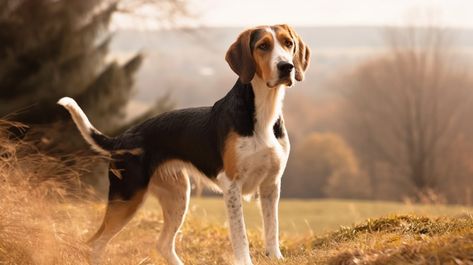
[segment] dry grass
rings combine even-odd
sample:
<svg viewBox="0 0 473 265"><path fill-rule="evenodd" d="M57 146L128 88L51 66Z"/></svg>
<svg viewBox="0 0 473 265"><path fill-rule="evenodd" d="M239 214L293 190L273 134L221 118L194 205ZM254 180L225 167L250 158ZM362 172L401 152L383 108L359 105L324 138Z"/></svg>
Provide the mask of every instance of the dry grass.
<svg viewBox="0 0 473 265"><path fill-rule="evenodd" d="M327 260L327 264L449 264L468 264L473 261L473 217L466 214L451 218L444 217L432 218L402 215L370 220L358 225L343 228L326 236L313 240L311 247L315 249L343 250L330 256Z"/></svg>
<svg viewBox="0 0 473 265"><path fill-rule="evenodd" d="M22 127L22 125L0 120L0 260L0 264L70 264L82 261L85 253L85 247L80 243L80 231L76 225L76 217L69 211L57 211L56 205L79 200L75 195L87 196L91 194L87 188L82 186L79 177L82 172L81 164L85 164L91 159L86 157L68 157L56 158L42 154L32 145L21 140L11 139L8 128L12 126Z"/></svg>
<svg viewBox="0 0 473 265"><path fill-rule="evenodd" d="M79 156L57 158L44 155L27 143L10 139L5 128L13 124L0 121L0 227L0 264L86 264L87 248L83 243L97 228L102 217L105 203L96 201L91 192L79 182L78 178L92 158ZM283 262L275 262L265 257L260 232L253 228L249 232L252 255L256 264L412 264L473 264L473 217L466 213L452 217L431 218L412 215L396 215L368 220L352 226L340 228L323 236L289 233L282 236L282 251L286 258ZM164 264L154 250L157 236L162 226L162 216L152 199L110 244L105 254L104 264ZM202 210L198 208L192 210L177 240L178 252L186 264L231 264L231 250L226 228L213 222L204 222L209 218L203 217ZM292 211L297 208L297 201L291 201L289 207ZM336 212L318 212L318 216L334 214Z"/></svg>

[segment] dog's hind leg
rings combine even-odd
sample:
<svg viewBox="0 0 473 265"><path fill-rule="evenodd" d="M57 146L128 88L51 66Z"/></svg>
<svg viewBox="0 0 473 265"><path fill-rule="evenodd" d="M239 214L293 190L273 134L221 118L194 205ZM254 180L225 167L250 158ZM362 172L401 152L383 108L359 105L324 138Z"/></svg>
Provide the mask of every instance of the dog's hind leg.
<svg viewBox="0 0 473 265"><path fill-rule="evenodd" d="M159 252L169 265L182 265L183 263L177 255L175 249L175 242L176 234L182 225L188 207L190 195L190 187L189 178L185 171L180 171L170 175L166 175L158 173L153 178L150 187L150 191L157 196L161 206L164 220L163 227L158 240L157 248Z"/></svg>
<svg viewBox="0 0 473 265"><path fill-rule="evenodd" d="M141 167L139 157L129 155L125 155L116 158L111 164L111 168L109 175L110 185L108 203L105 215L102 223L100 227L93 237L87 242L91 249L91 255L90 260L92 264L98 264L107 244L115 235L119 233L122 229L131 219L141 204L147 191L147 183Z"/></svg>
<svg viewBox="0 0 473 265"><path fill-rule="evenodd" d="M114 200L108 202L107 209L102 224L99 229L91 239L87 243L91 248L91 260L93 264L98 264L107 244L115 235L119 233L122 229L131 219L141 203L145 193L142 191L135 194L130 200Z"/></svg>

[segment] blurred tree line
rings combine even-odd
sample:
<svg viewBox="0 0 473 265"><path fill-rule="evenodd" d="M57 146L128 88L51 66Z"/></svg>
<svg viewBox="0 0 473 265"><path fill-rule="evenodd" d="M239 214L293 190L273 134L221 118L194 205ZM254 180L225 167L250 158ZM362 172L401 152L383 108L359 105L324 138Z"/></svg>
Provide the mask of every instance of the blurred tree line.
<svg viewBox="0 0 473 265"><path fill-rule="evenodd" d="M134 9L146 4L162 11L160 18L163 22L185 12L185 7L181 1L167 0L156 1L130 0L115 1L103 0L6 0L0 2L0 116L28 124L40 125L33 128L49 129L54 124L52 132L59 132L53 137L71 140L78 138L67 113L55 104L60 97L69 96L77 100L97 128L107 133L116 134L133 124L157 113L167 110L173 106L169 96L158 99L156 105L143 115L124 125L125 107L132 94L133 78L143 59L143 55L138 53L123 63L108 59L108 50L112 35L108 29L113 14L117 12L133 13ZM66 121L65 129L59 121ZM46 139L47 143L51 144L51 139ZM173 13L165 17L166 12ZM75 142L84 143L80 139Z"/></svg>
<svg viewBox="0 0 473 265"><path fill-rule="evenodd" d="M77 1L52 1L48 0L28 1L15 1L10 0L1 2L0 33L0 101L0 116L13 115L13 119L28 123L51 123L61 117L55 102L62 96L73 96L87 112L98 127L109 128L123 119L123 109L130 95L133 75L142 61L142 57L139 53L121 66L116 62L105 62L111 37L107 32L111 16L117 9L117 3L103 5L104 1L87 0Z"/></svg>
<svg viewBox="0 0 473 265"><path fill-rule="evenodd" d="M346 109L346 130L345 135L357 152L362 164L369 174L371 184L377 192L386 182L401 189L403 193L419 200L429 199L435 193L434 199L461 202L469 197L473 186L473 175L471 160L473 156L473 135L471 119L473 115L473 77L468 70L466 62L461 60L460 53L456 52L450 34L445 30L434 26L423 28L390 29L386 35L389 54L368 61L347 76L348 83L344 84L347 102Z"/></svg>
<svg viewBox="0 0 473 265"><path fill-rule="evenodd" d="M141 16L134 11L144 6L160 11L155 20L169 24L177 17L186 14L185 2L178 0L0 0L0 118L19 121L28 125L28 130L11 128L17 136L32 142L42 151L62 156L74 153L78 164L81 156L89 156L93 154L79 134L68 113L56 103L60 97L69 96L76 99L96 127L107 134L115 135L132 125L158 113L168 110L173 107L173 102L168 95L157 99L155 106L133 120L125 122L125 112L127 104L132 95L134 77L144 58L142 54L137 53L123 63L119 63L109 57L109 45L113 36L109 28L113 15L118 13L133 16ZM96 178L105 174L106 164L104 160L97 157L96 162L82 165L88 174L84 174L83 179L100 189L106 188L106 178Z"/></svg>
<svg viewBox="0 0 473 265"><path fill-rule="evenodd" d="M338 120L337 125L330 124L329 133L312 133L305 135L294 144L286 173L283 195L293 197L326 197L363 198L393 200L412 200L418 202L430 202L471 203L473 199L473 126L473 77L468 69L469 63L460 51L456 50L450 32L434 26L422 28L416 27L386 29L386 49L384 53L372 57L334 80L333 85L340 94L340 102L335 101L337 110L328 114L326 119Z"/></svg>

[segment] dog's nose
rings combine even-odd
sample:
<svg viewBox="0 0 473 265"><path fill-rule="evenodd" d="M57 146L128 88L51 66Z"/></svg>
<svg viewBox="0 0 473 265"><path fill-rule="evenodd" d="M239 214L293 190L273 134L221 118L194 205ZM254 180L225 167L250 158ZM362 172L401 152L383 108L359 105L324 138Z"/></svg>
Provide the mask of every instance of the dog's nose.
<svg viewBox="0 0 473 265"><path fill-rule="evenodd" d="M277 67L281 74L289 74L292 70L294 67L295 66L291 63L287 62L279 62L277 65Z"/></svg>

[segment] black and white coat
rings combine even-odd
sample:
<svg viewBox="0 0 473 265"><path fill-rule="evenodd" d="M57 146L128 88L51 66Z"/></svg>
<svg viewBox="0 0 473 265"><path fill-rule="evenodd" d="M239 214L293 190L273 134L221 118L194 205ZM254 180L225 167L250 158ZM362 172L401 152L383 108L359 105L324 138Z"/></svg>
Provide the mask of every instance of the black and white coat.
<svg viewBox="0 0 473 265"><path fill-rule="evenodd" d="M164 226L159 238L157 248L168 264L183 264L175 252L175 236L183 221L188 205L190 192L189 175L200 178L214 189L222 192L227 207L231 240L236 264L252 264L242 211L242 195L258 192L263 216L265 243L267 255L279 259L283 257L279 249L278 230L278 204L280 193L281 178L289 155L290 145L282 113L283 100L287 88L296 80L301 81L309 62L309 50L291 27L284 25L255 27L242 33L227 53L226 60L239 77L234 86L225 96L210 107L191 108L173 111L159 115L131 128L121 135L112 138L105 136L93 127L84 113L73 99L66 97L57 102L68 110L84 138L96 151L111 156L109 179L110 183L108 207L100 230L88 241L92 249L91 262L97 262L106 245L132 217L148 191L157 196L163 209Z"/></svg>

